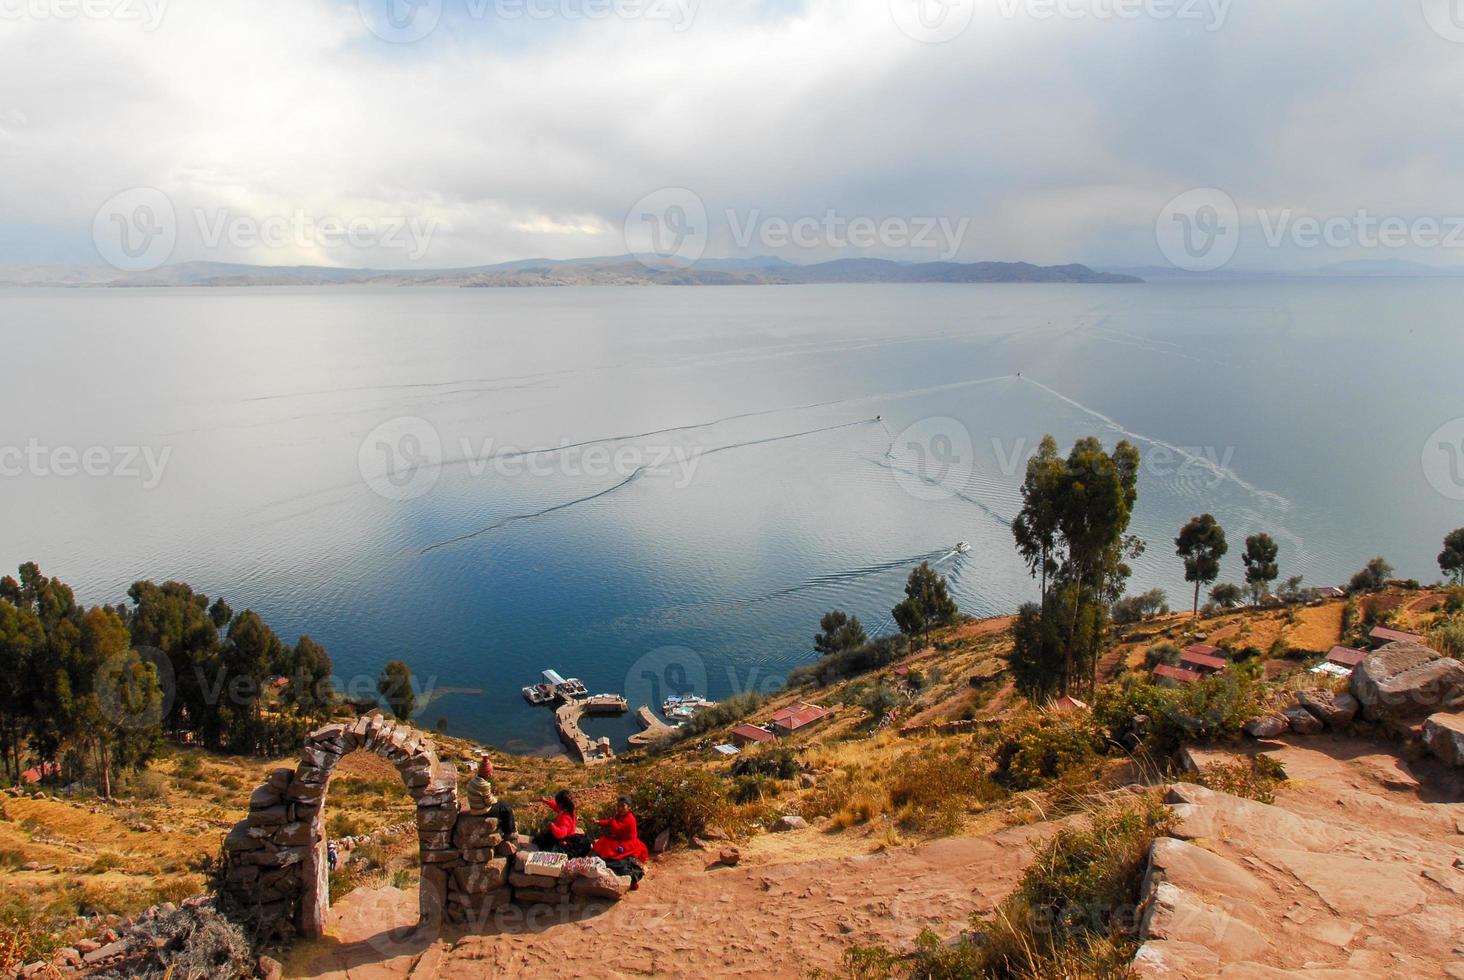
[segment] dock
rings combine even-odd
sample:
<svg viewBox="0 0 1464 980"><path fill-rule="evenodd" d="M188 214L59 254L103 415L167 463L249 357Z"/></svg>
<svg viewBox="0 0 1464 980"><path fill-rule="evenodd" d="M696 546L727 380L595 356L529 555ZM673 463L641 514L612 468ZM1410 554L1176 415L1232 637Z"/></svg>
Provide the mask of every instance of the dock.
<svg viewBox="0 0 1464 980"><path fill-rule="evenodd" d="M556 729L559 737L576 761L587 766L600 764L614 760L615 754L608 738L591 740L578 725L583 715L623 715L628 709L628 703L624 697L617 695L597 695L591 697L570 701L556 709Z"/></svg>
<svg viewBox="0 0 1464 980"><path fill-rule="evenodd" d="M674 727L668 724L655 715L649 706L642 705L636 712L636 720L643 730L639 733L629 737L628 742L632 747L640 747L651 744L673 731Z"/></svg>

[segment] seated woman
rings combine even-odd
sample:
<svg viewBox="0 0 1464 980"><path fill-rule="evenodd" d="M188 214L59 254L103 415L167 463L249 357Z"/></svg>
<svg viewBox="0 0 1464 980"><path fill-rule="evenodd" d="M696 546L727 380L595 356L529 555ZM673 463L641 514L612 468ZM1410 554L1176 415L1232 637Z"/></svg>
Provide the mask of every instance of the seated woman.
<svg viewBox="0 0 1464 980"><path fill-rule="evenodd" d="M618 799L614 814L608 819L596 821L605 831L594 843L593 848L595 853L607 862L631 858L643 864L649 861L649 851L644 842L639 839L636 816L631 812L629 798L623 796Z"/></svg>
<svg viewBox="0 0 1464 980"><path fill-rule="evenodd" d="M589 838L578 829L574 799L568 791L560 790L553 799L544 799L540 801L555 813L555 818L534 839L535 846L542 851L555 851L566 854L572 858L589 856L591 849Z"/></svg>

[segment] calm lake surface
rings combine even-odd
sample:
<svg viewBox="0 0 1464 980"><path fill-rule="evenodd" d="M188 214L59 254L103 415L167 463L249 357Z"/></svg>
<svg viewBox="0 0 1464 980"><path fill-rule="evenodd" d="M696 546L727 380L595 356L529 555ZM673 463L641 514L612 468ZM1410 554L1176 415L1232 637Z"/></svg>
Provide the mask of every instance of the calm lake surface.
<svg viewBox="0 0 1464 980"><path fill-rule="evenodd" d="M1164 587L1177 607L1189 597L1171 542L1181 522L1211 510L1233 542L1223 580L1240 581L1243 537L1265 529L1281 542L1282 575L1339 584L1374 554L1388 555L1402 575L1433 581L1442 535L1464 523L1464 506L1425 456L1440 427L1464 415L1464 281L1342 280L1085 286L880 286L467 290L0 290L0 447L91 450L93 474L63 475L65 455L0 476L0 567L34 559L91 603L120 601L134 579L177 580L261 613L289 643L306 631L329 648L343 683L368 684L387 659L406 659L433 696L419 722L522 752L554 746L550 712L525 705L518 690L549 666L644 704L682 687L715 697L776 686L789 669L808 660L820 613L841 606L883 632L910 567L930 559L949 577L963 611L1005 614L1035 594L1009 535L1025 455L1050 431L1066 450L1081 435L1134 439L1146 457L1134 530L1149 542L1132 588ZM629 731L627 722L591 725L596 734Z"/></svg>

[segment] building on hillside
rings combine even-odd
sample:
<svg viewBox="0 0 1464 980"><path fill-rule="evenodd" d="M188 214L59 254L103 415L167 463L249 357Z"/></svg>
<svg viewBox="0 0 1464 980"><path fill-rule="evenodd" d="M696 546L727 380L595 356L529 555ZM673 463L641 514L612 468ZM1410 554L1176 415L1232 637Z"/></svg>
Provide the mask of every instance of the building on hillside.
<svg viewBox="0 0 1464 980"><path fill-rule="evenodd" d="M1380 626L1373 629L1369 635L1375 649L1393 642L1403 642L1425 644L1425 639L1421 635Z"/></svg>
<svg viewBox="0 0 1464 980"><path fill-rule="evenodd" d="M766 728L747 723L743 723L732 730L732 741L735 747L745 747L749 745L767 744L776 741L777 736Z"/></svg>
<svg viewBox="0 0 1464 980"><path fill-rule="evenodd" d="M1153 674L1156 682L1170 686L1177 686L1183 684L1192 684L1202 680L1201 674L1194 671L1165 664L1161 664L1154 669Z"/></svg>
<svg viewBox="0 0 1464 980"><path fill-rule="evenodd" d="M729 744L722 744L713 747L713 752L724 757L729 757L739 755L740 751L735 745Z"/></svg>
<svg viewBox="0 0 1464 980"><path fill-rule="evenodd" d="M1327 654L1326 661L1351 670L1357 667L1367 656L1366 652L1343 646L1337 645Z"/></svg>
<svg viewBox="0 0 1464 980"><path fill-rule="evenodd" d="M828 710L820 706L805 702L800 702L776 713L770 721L770 725L774 732L781 735L790 735L808 726L824 720L829 714Z"/></svg>
<svg viewBox="0 0 1464 980"><path fill-rule="evenodd" d="M1058 711L1063 712L1078 710L1087 710L1090 706L1085 702L1067 695L1065 695L1053 702L1053 708Z"/></svg>
<svg viewBox="0 0 1464 980"><path fill-rule="evenodd" d="M1182 651L1179 666L1183 669L1205 676L1223 672L1230 664L1224 655L1224 651L1217 647L1201 644L1195 644Z"/></svg>
<svg viewBox="0 0 1464 980"><path fill-rule="evenodd" d="M1322 587L1313 590L1312 594L1314 599L1322 601L1340 599L1345 598L1347 594L1344 590L1338 587Z"/></svg>

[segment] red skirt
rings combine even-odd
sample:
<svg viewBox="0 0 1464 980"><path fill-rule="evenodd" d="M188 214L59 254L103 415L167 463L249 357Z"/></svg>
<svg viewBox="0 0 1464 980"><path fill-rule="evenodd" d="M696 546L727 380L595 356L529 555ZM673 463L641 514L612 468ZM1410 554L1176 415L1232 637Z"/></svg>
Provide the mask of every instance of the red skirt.
<svg viewBox="0 0 1464 980"><path fill-rule="evenodd" d="M594 842L593 849L596 854L606 861L633 858L644 864L648 862L650 857L649 851L644 842L636 838L628 840L620 840L607 837L601 837Z"/></svg>

